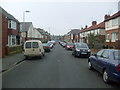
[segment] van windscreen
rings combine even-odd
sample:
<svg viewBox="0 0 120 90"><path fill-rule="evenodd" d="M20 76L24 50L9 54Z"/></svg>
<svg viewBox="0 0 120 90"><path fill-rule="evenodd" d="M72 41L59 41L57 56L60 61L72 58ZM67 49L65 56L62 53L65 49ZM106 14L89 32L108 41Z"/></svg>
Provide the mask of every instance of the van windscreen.
<svg viewBox="0 0 120 90"><path fill-rule="evenodd" d="M31 42L27 42L25 46L27 48L31 48Z"/></svg>
<svg viewBox="0 0 120 90"><path fill-rule="evenodd" d="M33 46L32 44L33 48L38 48L38 42L33 42Z"/></svg>

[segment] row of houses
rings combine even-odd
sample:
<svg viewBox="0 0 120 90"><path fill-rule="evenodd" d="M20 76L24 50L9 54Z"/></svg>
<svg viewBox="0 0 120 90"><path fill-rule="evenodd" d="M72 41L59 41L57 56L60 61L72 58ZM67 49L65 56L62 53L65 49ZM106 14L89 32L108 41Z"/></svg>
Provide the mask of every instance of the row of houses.
<svg viewBox="0 0 120 90"><path fill-rule="evenodd" d="M0 57L3 57L10 54L10 53L14 53L15 51L15 49L19 49L20 51L21 46L26 40L33 39L42 40L40 41L45 42L49 40L50 40L50 33L49 33L46 31L40 28L35 28L32 23L33 22L20 22L13 16L6 11L1 7L0 8L0 18L1 16L0 20L1 24L0 25L0 33L1 31L0 40L1 40L0 47Z"/></svg>
<svg viewBox="0 0 120 90"><path fill-rule="evenodd" d="M74 29L69 32L63 36L63 40L68 41L76 42L80 42L89 43L89 37L92 33L94 36L99 35L98 39L96 39L100 41L103 40L105 41L101 44L104 46L115 48L120 48L120 11L118 11L118 12L112 15L111 16L106 14L104 17L104 20L101 22L97 24L97 21L92 21L92 24L89 28L86 24L85 28L78 29Z"/></svg>

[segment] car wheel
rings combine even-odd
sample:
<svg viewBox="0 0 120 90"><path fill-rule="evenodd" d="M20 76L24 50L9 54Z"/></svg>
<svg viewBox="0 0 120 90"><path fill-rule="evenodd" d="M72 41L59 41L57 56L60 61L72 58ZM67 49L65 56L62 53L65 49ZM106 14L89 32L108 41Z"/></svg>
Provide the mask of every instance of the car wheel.
<svg viewBox="0 0 120 90"><path fill-rule="evenodd" d="M89 70L92 70L92 64L89 60L88 65Z"/></svg>
<svg viewBox="0 0 120 90"><path fill-rule="evenodd" d="M109 82L109 78L108 74L106 70L104 70L103 75L103 80L106 84L107 83Z"/></svg>

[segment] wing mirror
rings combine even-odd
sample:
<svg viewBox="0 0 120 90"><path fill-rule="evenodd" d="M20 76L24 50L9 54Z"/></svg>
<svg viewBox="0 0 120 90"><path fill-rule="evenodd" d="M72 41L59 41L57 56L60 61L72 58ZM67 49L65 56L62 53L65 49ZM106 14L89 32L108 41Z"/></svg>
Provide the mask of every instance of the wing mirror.
<svg viewBox="0 0 120 90"><path fill-rule="evenodd" d="M91 54L96 57L97 57L97 54L95 53Z"/></svg>

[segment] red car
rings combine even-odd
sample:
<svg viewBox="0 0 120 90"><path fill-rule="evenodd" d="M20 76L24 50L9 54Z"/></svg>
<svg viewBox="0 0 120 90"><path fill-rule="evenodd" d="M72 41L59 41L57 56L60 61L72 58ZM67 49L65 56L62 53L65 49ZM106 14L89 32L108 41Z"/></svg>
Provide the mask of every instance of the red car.
<svg viewBox="0 0 120 90"><path fill-rule="evenodd" d="M74 46L74 44L72 43L67 43L65 47L65 49L70 50L72 50Z"/></svg>

